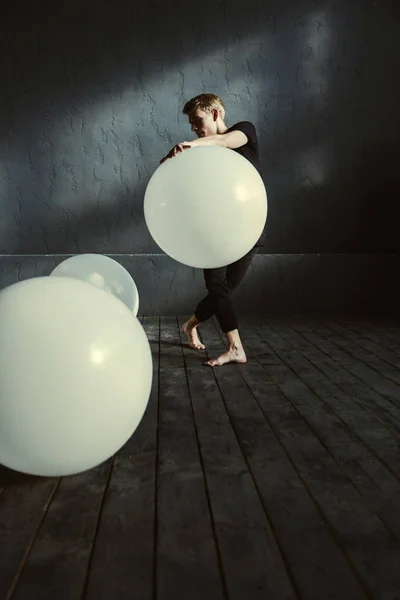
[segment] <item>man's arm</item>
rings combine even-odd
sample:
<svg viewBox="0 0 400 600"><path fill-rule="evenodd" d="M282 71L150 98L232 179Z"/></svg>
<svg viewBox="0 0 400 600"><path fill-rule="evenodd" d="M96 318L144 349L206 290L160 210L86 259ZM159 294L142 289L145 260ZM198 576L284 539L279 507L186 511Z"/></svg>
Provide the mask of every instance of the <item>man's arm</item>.
<svg viewBox="0 0 400 600"><path fill-rule="evenodd" d="M236 130L222 134L218 134L204 137L189 141L185 141L175 145L171 150L159 163L163 163L164 161L177 155L177 153L181 152L188 148L198 147L210 145L216 145L231 149L235 149L244 145L248 142L248 138L241 130Z"/></svg>
<svg viewBox="0 0 400 600"><path fill-rule="evenodd" d="M189 144L191 148L205 145L216 145L224 147L231 149L235 149L244 145L248 142L248 138L241 130L235 130L230 132L222 134L218 134L196 139L189 142L183 142L183 145Z"/></svg>

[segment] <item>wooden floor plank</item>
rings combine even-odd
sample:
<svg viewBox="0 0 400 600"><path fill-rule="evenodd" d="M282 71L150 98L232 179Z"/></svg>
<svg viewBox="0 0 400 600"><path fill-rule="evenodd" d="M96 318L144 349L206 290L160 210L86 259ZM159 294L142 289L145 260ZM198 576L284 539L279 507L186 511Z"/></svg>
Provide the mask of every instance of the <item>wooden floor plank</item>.
<svg viewBox="0 0 400 600"><path fill-rule="evenodd" d="M344 390L341 384L342 375L346 378L346 370L330 369L330 365L326 365L326 359L319 349L305 339L289 326L291 319L268 319L268 323L274 330L269 329L266 335L275 339L274 351L282 351L287 358L288 364L292 366L291 355L298 359L294 361L294 369L319 396L323 401L357 437L361 439L368 449L376 455L397 478L399 467L400 437L397 428L382 422L380 412L371 411L370 407L358 402L358 398L353 395L355 388L350 388L351 394ZM365 390L363 384L358 382L360 386L359 393L364 394ZM285 349L288 342L293 349L291 353ZM334 437L339 440L341 436L337 432ZM303 359L299 360L300 355Z"/></svg>
<svg viewBox="0 0 400 600"><path fill-rule="evenodd" d="M142 323L151 347L153 363L153 381L151 394L144 417L129 441L116 455L107 492L104 503L84 600L151 600L154 596L155 510L157 442L159 383L158 379L159 363L159 317L146 317ZM104 578L105 571L109 576Z"/></svg>
<svg viewBox="0 0 400 600"><path fill-rule="evenodd" d="M383 346L381 343L379 344L362 334L357 328L357 326L351 326L351 322L336 319L334 320L330 320L325 325L346 339L351 341L363 349L380 358L387 362L390 365L396 368L397 375L396 380L400 377L400 355Z"/></svg>
<svg viewBox="0 0 400 600"><path fill-rule="evenodd" d="M400 482L398 478L400 454L400 439L395 436L360 407L325 376L307 359L295 349L297 334L277 319L268 318L268 330L257 328L283 362L298 375L301 380L314 392L320 400L306 392L296 397L295 406L302 416L313 429L314 433L362 494L367 506L375 512L392 532L400 539L400 515L398 509L400 502ZM390 469L385 466L388 462Z"/></svg>
<svg viewBox="0 0 400 600"><path fill-rule="evenodd" d="M373 595L380 594L382 590L382 582L385 582L385 589L388 596L394 598L400 588L400 573L396 572L395 564L400 564L400 543L384 526L379 518L365 507L360 494L352 482L338 466L326 449L294 407L302 398L318 406L321 402L315 395L282 360L278 359L274 364L267 364L267 371L294 406L286 405L287 414L284 422L267 401L261 407L268 413L268 417L278 431L281 440L318 505L325 518L329 522L334 535ZM291 420L292 430L287 432L287 419ZM257 325L258 336L260 324L254 320ZM273 342L267 341L271 349Z"/></svg>
<svg viewBox="0 0 400 600"><path fill-rule="evenodd" d="M397 355L400 355L400 336L395 336L394 339L387 336L387 328L377 325L370 321L363 321L351 319L342 319L343 323L352 330L362 335L376 344L384 348Z"/></svg>
<svg viewBox="0 0 400 600"><path fill-rule="evenodd" d="M42 600L46 598L57 598L57 600L76 600L81 597L84 585L104 492L107 483L110 467L110 460L97 467L77 475L62 478L49 506L17 583L12 600Z"/></svg>
<svg viewBox="0 0 400 600"><path fill-rule="evenodd" d="M258 495L252 476L248 469L228 416L221 394L212 370L204 366L205 354L189 349L184 339L184 355L192 402L214 522L226 584L230 600L256 599L269 597L275 600L292 599L297 597L290 580L275 538Z"/></svg>
<svg viewBox="0 0 400 600"><path fill-rule="evenodd" d="M8 599L15 588L20 572L24 565L38 530L54 494L59 484L59 480L51 478L42 478L25 475L0 466L0 486L3 490L0 496L0 598Z"/></svg>
<svg viewBox="0 0 400 600"><path fill-rule="evenodd" d="M392 367L378 357L359 347L350 340L347 340L325 326L325 322L320 322L310 318L308 322L313 331L332 344L332 349L330 353L336 352L336 347L343 351L340 358L365 381L380 394L389 399L400 408L400 376L398 370Z"/></svg>
<svg viewBox="0 0 400 600"><path fill-rule="evenodd" d="M157 481L157 508L158 522L157 545L157 600L203 600L206 596L212 600L222 600L225 596L209 507L209 503L199 451L176 318L161 317L160 377L159 459Z"/></svg>
<svg viewBox="0 0 400 600"><path fill-rule="evenodd" d="M110 482L104 503L92 561L87 581L87 586L83 596L84 600L104 600L114 598L121 600L147 600L153 598L154 554L154 458L149 454L134 456L123 454L115 456Z"/></svg>
<svg viewBox="0 0 400 600"><path fill-rule="evenodd" d="M400 384L400 371L398 365L394 365L374 352L356 343L354 336L343 334L343 330L333 322L329 321L323 323L323 329L324 337L334 343L341 348L373 369L379 374L385 378L395 383L399 388ZM400 359L397 363L400 364Z"/></svg>
<svg viewBox="0 0 400 600"><path fill-rule="evenodd" d="M249 468L256 482L259 493L286 562L301 598L319 598L322 589L326 600L345 598L359 599L368 597L356 578L348 561L333 538L321 514L270 423L260 408L260 404L269 406L274 413L280 416L284 427L295 436L290 420L285 421L287 400L258 363L252 360L242 367L247 376L245 381L240 371L234 364L214 369L218 384L225 399L226 407ZM203 325L203 340L207 343L208 354L215 355L222 350L221 340L213 325Z"/></svg>
<svg viewBox="0 0 400 600"><path fill-rule="evenodd" d="M306 341L316 347L321 353L321 362L317 362L319 367L325 370L329 367L330 373L330 378L341 388L371 411L384 422L400 431L400 420L398 408L392 398L384 395L370 385L374 383L376 374L373 370L361 363L314 331L309 324L309 319L304 317L293 316L285 318L285 322L303 337ZM334 372L336 367L336 375Z"/></svg>
<svg viewBox="0 0 400 600"><path fill-rule="evenodd" d="M400 352L400 326L398 321L394 322L393 323L393 319L385 319L381 317L379 318L371 318L368 322L368 327L370 330L378 332L382 339L382 343L386 344L388 342L392 344L396 347L398 352Z"/></svg>
<svg viewBox="0 0 400 600"><path fill-rule="evenodd" d="M183 345L176 317L140 317L153 351L153 384L150 401L138 429L112 459L85 473L60 479L31 477L0 467L0 598L7 600L201 600L233 600L270 598L274 600L399 600L400 580L400 322L390 319L315 318L296 315L244 318L240 330L250 360L245 364L212 369L203 365L207 356L221 354L225 340L213 320L201 325L207 352L196 352Z"/></svg>

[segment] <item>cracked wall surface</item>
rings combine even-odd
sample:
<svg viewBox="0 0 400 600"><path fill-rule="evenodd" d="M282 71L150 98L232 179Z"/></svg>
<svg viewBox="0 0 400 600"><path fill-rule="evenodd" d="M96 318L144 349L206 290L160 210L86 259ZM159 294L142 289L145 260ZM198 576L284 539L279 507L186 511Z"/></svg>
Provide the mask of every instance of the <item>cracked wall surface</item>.
<svg viewBox="0 0 400 600"><path fill-rule="evenodd" d="M397 0L269 0L202 0L170 3L93 0L82 3L26 3L7 1L1 21L0 120L0 254L70 254L88 252L125 254L160 253L146 227L143 215L143 198L147 182L170 146L192 136L185 116L180 113L185 100L205 90L219 94L227 105L227 125L242 119L251 119L258 128L263 169L269 200L266 254L399 252L400 243L397 228L400 212L395 198L399 188L398 150L400 89L396 49L399 37L399 5Z"/></svg>

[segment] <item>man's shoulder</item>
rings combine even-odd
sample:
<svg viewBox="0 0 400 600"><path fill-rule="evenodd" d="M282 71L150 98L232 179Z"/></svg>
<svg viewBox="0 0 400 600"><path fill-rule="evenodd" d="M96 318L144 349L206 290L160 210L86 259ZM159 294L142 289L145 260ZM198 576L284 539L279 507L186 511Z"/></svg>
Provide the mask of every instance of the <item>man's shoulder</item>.
<svg viewBox="0 0 400 600"><path fill-rule="evenodd" d="M255 127L254 125L251 121L245 120L243 120L236 123L229 127L229 129L238 128L243 126L244 127L250 127L254 129L255 131Z"/></svg>
<svg viewBox="0 0 400 600"><path fill-rule="evenodd" d="M249 141L256 141L257 136L256 133L256 129L254 125L251 121L247 121L243 120L245 121L240 121L229 127L229 131L239 130L243 132L249 139Z"/></svg>

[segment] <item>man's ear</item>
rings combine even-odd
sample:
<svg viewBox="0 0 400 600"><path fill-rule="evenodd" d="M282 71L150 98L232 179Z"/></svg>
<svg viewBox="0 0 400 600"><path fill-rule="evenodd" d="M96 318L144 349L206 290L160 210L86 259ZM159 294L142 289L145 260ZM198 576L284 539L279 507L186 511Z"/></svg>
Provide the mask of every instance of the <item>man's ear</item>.
<svg viewBox="0 0 400 600"><path fill-rule="evenodd" d="M218 118L219 113L218 109L214 108L212 110L213 121L216 121Z"/></svg>

